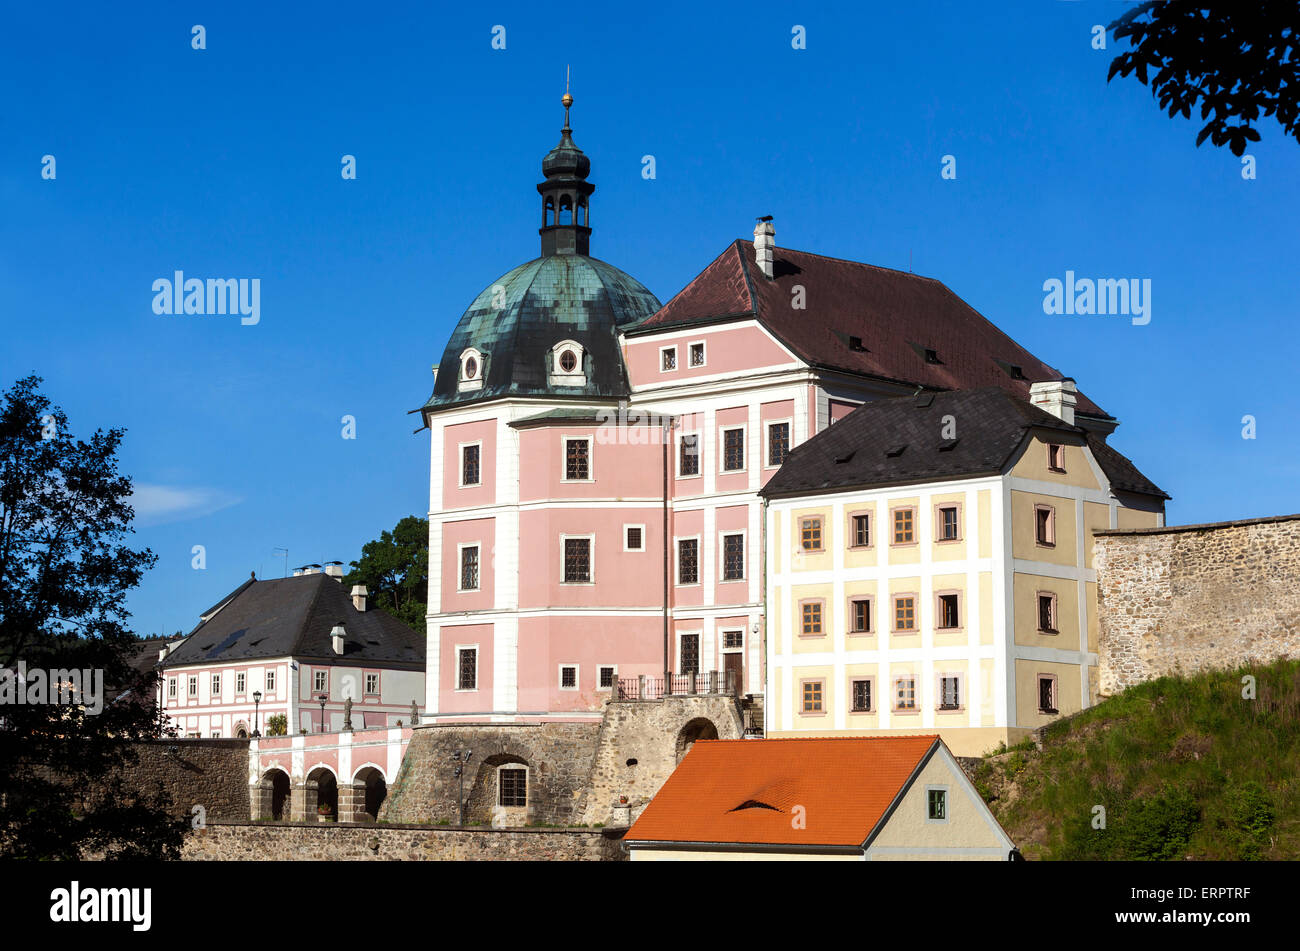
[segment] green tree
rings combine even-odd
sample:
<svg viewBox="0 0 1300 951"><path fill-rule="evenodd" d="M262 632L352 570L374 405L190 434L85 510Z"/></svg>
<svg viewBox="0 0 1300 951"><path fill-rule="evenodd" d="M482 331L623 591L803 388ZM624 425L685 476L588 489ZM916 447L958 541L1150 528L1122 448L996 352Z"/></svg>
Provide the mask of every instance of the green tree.
<svg viewBox="0 0 1300 951"><path fill-rule="evenodd" d="M72 437L66 415L37 390L42 380L33 376L21 380L0 396L0 669L0 692L7 700L0 713L0 857L72 859L88 849L111 858L168 858L178 856L185 822L169 815L170 799L160 787L145 791L123 779L137 757L129 741L162 736L156 705L155 697L156 674L139 672L128 662L135 640L125 627L124 599L156 557L147 549L136 551L123 544L131 530L130 480L118 473L116 455L123 430L96 431L87 441ZM18 703L17 674L21 662L27 671L80 670L93 672L77 704ZM105 686L128 691L132 702L95 703L94 671Z"/></svg>
<svg viewBox="0 0 1300 951"><path fill-rule="evenodd" d="M1116 40L1128 39L1133 47L1112 59L1107 79L1135 74L1172 118L1180 112L1187 119L1199 103L1200 119L1208 119L1197 138L1198 147L1208 136L1216 147L1227 144L1234 155L1242 156L1247 142L1261 139L1253 124L1261 117L1274 116L1287 134L1300 140L1300 22L1295 2L1220 4L1163 2L1155 0L1129 10L1108 26Z"/></svg>
<svg viewBox="0 0 1300 951"><path fill-rule="evenodd" d="M275 714L268 718L267 723L267 737L283 736L287 734L287 714Z"/></svg>
<svg viewBox="0 0 1300 951"><path fill-rule="evenodd" d="M364 544L360 560L351 562L352 571L344 578L344 586L365 585L368 590L368 603L398 618L420 632L424 629L427 606L429 525L426 518L409 516L400 520L391 532L384 530L378 539Z"/></svg>

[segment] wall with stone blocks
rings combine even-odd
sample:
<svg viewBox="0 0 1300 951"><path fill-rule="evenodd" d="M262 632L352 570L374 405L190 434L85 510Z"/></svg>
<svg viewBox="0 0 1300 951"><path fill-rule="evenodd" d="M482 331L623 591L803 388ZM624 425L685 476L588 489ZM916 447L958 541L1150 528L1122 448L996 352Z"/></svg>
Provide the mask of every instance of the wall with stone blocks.
<svg viewBox="0 0 1300 951"><path fill-rule="evenodd" d="M621 842L623 830L487 829L445 829L397 825L341 826L336 824L300 825L273 823L211 823L204 832L191 832L185 840L181 859L191 861L214 860L469 860L541 861L626 861Z"/></svg>
<svg viewBox="0 0 1300 951"><path fill-rule="evenodd" d="M1129 686L1169 674L1238 666L1300 656L1300 514L1281 517L1154 529L1107 531L1096 534L1094 557L1099 593L1099 680L1101 695L1112 695Z"/></svg>

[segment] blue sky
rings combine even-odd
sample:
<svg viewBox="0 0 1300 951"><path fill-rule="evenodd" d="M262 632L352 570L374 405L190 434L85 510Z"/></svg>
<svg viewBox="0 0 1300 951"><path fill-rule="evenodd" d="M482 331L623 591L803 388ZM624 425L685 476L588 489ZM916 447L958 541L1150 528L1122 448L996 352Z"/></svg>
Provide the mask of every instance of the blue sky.
<svg viewBox="0 0 1300 951"><path fill-rule="evenodd" d="M29 5L8 10L0 48L0 387L34 371L82 434L96 427L127 427L121 466L143 488L137 539L160 560L128 602L140 633L191 629L199 612L254 571L263 576L306 562L357 558L360 546L405 515L427 511L427 435L411 435L446 338L473 296L512 266L536 256L540 159L558 139L565 66L573 65L574 137L593 160L592 253L630 272L666 301L761 214L774 215L779 245L933 275L1123 421L1112 441L1173 495L1170 522L1218 520L1299 511L1296 243L1300 150L1271 120L1263 125L1253 182L1228 150L1194 146L1198 123L1165 117L1136 80L1105 82L1113 49L1092 50L1090 29L1126 8L1116 1L1045 2L985 4L631 4L618 8L494 2L449 11L433 5L132 4L125 7ZM153 314L151 282L180 268L190 276L260 278L261 321ZM1152 280L1152 320L1044 315L1042 282L1066 273ZM357 180L341 179L342 155L357 156ZM191 25L206 27L207 50L191 50ZM956 156L957 180L940 178L941 156ZM1241 439L1243 415L1257 417L1257 439ZM40 178L44 154L55 155L57 179ZM791 49L793 25L806 27L807 49ZM644 154L656 156L657 179L641 178ZM206 570L191 568L193 545L206 546ZM356 417L356 440L341 438L343 415ZM506 50L490 48L496 24L506 27Z"/></svg>

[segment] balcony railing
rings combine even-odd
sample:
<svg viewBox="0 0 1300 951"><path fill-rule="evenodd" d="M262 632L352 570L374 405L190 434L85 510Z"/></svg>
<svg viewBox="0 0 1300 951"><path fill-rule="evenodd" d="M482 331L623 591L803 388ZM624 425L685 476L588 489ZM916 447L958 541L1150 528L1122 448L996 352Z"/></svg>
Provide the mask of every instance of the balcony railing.
<svg viewBox="0 0 1300 951"><path fill-rule="evenodd" d="M740 688L736 671L714 671L674 674L659 678L644 676L618 679L615 699L621 701L656 701L668 696L739 696Z"/></svg>

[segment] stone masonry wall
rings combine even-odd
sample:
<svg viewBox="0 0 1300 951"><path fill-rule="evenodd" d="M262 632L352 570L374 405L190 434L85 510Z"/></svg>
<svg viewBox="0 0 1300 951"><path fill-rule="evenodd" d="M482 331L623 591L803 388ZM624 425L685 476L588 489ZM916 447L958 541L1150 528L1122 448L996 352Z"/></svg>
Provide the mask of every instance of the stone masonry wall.
<svg viewBox="0 0 1300 951"><path fill-rule="evenodd" d="M1120 530L1097 533L1093 558L1098 578L1100 636L1099 641L1100 693L1109 696L1131 685L1176 672L1186 673L1300 656L1300 514L1283 517L1155 529Z"/></svg>
<svg viewBox="0 0 1300 951"><path fill-rule="evenodd" d="M213 823L204 831L187 834L182 853L182 860L487 860L530 861L626 861L621 842L622 830L490 829L444 829L397 825L348 826L335 824L299 825L275 823Z"/></svg>
<svg viewBox="0 0 1300 951"><path fill-rule="evenodd" d="M412 823L457 822L458 787L451 755L457 750L470 750L473 754L464 778L467 824L492 824L512 826L531 824L570 825L582 815L600 727L595 723L548 723L494 726L478 725L430 725L415 729L401 767L378 818L385 821ZM528 766L528 805L526 809L501 809L496 802L496 770L511 763Z"/></svg>

